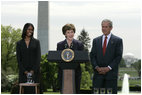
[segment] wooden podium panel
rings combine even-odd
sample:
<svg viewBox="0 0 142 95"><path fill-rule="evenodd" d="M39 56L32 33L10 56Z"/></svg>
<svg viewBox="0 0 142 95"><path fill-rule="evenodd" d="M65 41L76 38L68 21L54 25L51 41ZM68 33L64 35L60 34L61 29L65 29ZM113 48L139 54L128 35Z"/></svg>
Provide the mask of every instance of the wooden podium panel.
<svg viewBox="0 0 142 95"><path fill-rule="evenodd" d="M75 71L71 69L64 69L63 71L63 75L62 86L63 90L62 88L62 94L75 94L76 93L75 90Z"/></svg>

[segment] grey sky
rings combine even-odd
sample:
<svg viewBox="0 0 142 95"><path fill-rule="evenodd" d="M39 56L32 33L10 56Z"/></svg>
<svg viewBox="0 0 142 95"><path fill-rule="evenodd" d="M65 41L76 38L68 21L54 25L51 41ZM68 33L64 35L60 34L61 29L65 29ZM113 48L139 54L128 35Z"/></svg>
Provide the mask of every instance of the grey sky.
<svg viewBox="0 0 142 95"><path fill-rule="evenodd" d="M106 18L111 19L113 22L113 28L112 33L122 38L123 39L124 49L124 55L127 53L133 53L135 57L140 58L141 58L141 13L140 0L130 1L131 2L125 1L110 1L106 0L104 1L100 1L96 0L98 1L65 1L53 1L49 3L49 29L50 33L49 34L50 44L49 49L52 50L56 50L56 45L58 41L64 40L64 37L61 30L63 25L67 23L73 23L76 27L77 33L76 31L75 38L80 34L80 33L83 28L89 33L89 37L91 38L91 47L92 45L92 39L96 37L102 35L101 28L101 21ZM25 2L11 1L13 2L2 1L1 4L1 24L6 25L10 25L13 27L22 29L24 24L28 22L29 22L33 23L36 29L35 31L35 35L34 35L36 38L37 24L37 14L38 2L36 1L23 1Z"/></svg>

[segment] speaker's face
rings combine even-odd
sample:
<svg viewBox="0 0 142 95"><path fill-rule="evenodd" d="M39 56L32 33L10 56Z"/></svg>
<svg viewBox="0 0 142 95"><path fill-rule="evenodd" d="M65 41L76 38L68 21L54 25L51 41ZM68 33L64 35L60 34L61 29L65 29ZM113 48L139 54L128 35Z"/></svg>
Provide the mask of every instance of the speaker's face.
<svg viewBox="0 0 142 95"><path fill-rule="evenodd" d="M67 30L65 34L65 35L68 41L69 40L73 40L74 36L74 31L72 30Z"/></svg>

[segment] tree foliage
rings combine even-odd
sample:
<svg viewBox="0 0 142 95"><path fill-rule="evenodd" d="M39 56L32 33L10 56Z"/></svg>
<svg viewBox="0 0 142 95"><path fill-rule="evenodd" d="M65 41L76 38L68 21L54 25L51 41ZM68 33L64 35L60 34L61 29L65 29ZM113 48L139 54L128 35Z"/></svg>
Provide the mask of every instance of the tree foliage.
<svg viewBox="0 0 142 95"><path fill-rule="evenodd" d="M10 91L9 87L8 80L5 75L6 75L5 70L4 72L2 68L1 73L1 90L2 92L6 91Z"/></svg>
<svg viewBox="0 0 142 95"><path fill-rule="evenodd" d="M52 87L54 92L57 91L58 87L57 74L58 71L57 64L58 63L48 62L47 57L48 54L45 55L42 55L41 60L40 68L42 76L41 74L42 78L41 79L43 86L43 90L46 91L47 91L48 87L49 88L51 89Z"/></svg>
<svg viewBox="0 0 142 95"><path fill-rule="evenodd" d="M19 29L15 29L10 26L5 26L1 25L1 72L2 76L1 77L1 81L2 91L10 91L11 87L11 86L13 83L13 81L8 76L13 74L17 74L18 73L18 69L16 57L16 43L19 39L20 41L21 35L21 30Z"/></svg>
<svg viewBox="0 0 142 95"><path fill-rule="evenodd" d="M82 72L81 84L80 88L81 86L81 89L90 89L91 85L92 85L91 76L88 71L85 70L85 64L81 64Z"/></svg>
<svg viewBox="0 0 142 95"><path fill-rule="evenodd" d="M16 52L16 43L19 39L20 41L21 35L21 30L19 29L15 29L10 26L5 26L1 25L1 65L3 70L7 73L12 73L12 72L16 73L18 68L14 68L17 67Z"/></svg>
<svg viewBox="0 0 142 95"><path fill-rule="evenodd" d="M132 65L135 69L137 72L140 78L141 76L141 60L139 60Z"/></svg>
<svg viewBox="0 0 142 95"><path fill-rule="evenodd" d="M126 67L126 65L123 57L120 62L119 67Z"/></svg>
<svg viewBox="0 0 142 95"><path fill-rule="evenodd" d="M93 76L93 72L92 65L89 63L91 62L89 62L81 64L82 75L81 84L81 89L89 89L92 84L91 81L92 83L91 78L92 74ZM78 40L82 42L84 46L84 50L88 52L89 54L89 48L91 47L90 42L90 40L88 32L85 31L85 29L83 29L80 34L77 38Z"/></svg>
<svg viewBox="0 0 142 95"><path fill-rule="evenodd" d="M77 39L83 43L85 51L89 51L90 46L91 48L89 35L85 30L86 29L83 29L80 34L77 38Z"/></svg>

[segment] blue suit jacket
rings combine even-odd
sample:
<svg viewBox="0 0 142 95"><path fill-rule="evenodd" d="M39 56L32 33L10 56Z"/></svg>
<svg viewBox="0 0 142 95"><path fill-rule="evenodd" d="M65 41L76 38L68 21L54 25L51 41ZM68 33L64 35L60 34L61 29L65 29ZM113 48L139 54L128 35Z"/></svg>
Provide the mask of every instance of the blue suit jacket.
<svg viewBox="0 0 142 95"><path fill-rule="evenodd" d="M73 39L72 43L70 47L70 49L75 50L83 50L84 48L83 44L79 41L74 39ZM57 44L57 50L63 50L67 48L69 48L67 43L66 39L58 43Z"/></svg>
<svg viewBox="0 0 142 95"><path fill-rule="evenodd" d="M123 47L123 43L122 39L112 34L108 43L104 57L103 55L102 40L102 38L104 36L100 36L96 38L93 40L93 44L92 49L90 53L91 63L95 72L94 73L94 77L103 77L107 79L117 79L118 75L118 65L120 62L122 57ZM96 70L95 68L96 66L103 67L107 67L108 65L113 69L111 70L104 75L100 75Z"/></svg>
<svg viewBox="0 0 142 95"><path fill-rule="evenodd" d="M70 49L75 50L76 50L80 51L84 49L84 47L82 43L80 41L73 39L72 44L71 43ZM73 67L76 69L81 70L80 68L80 64L78 63L79 64L73 63L67 63L69 64L60 63L59 66L61 68L63 64L65 68L66 66L69 70L72 66ZM68 44L67 43L66 39L58 43L57 44L57 50L63 50L67 48L69 48Z"/></svg>

